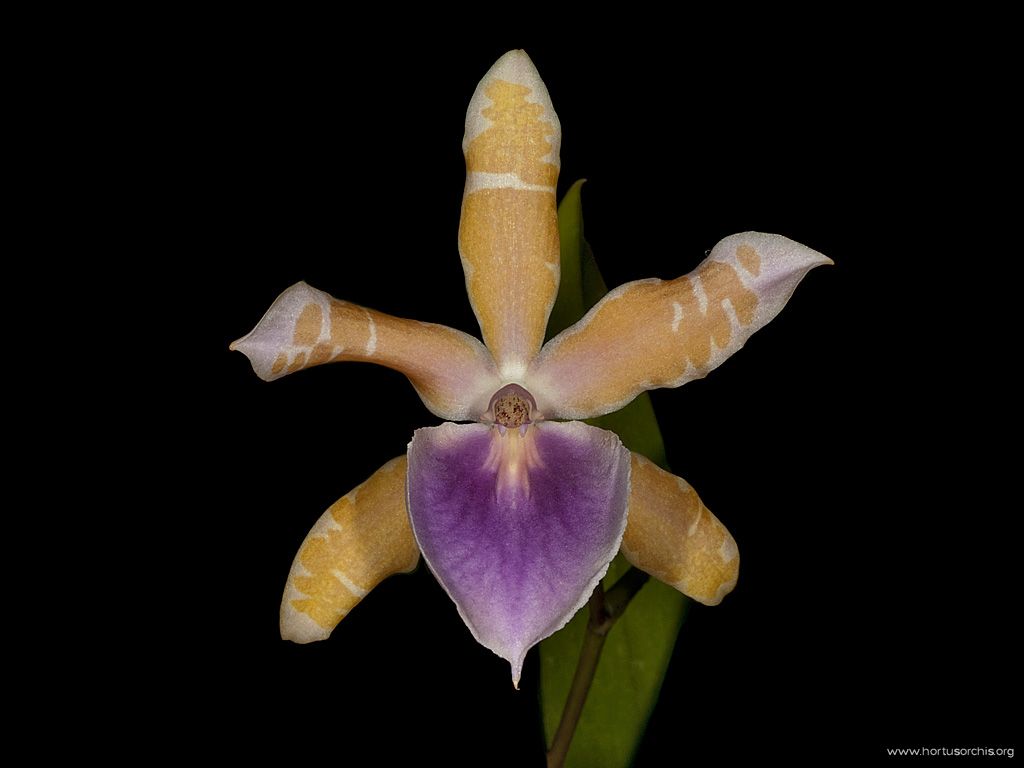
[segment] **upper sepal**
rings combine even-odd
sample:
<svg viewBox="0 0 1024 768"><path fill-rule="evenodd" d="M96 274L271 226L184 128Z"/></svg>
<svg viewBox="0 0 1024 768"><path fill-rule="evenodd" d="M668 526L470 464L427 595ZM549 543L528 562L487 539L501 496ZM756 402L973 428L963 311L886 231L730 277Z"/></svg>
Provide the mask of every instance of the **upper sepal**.
<svg viewBox="0 0 1024 768"><path fill-rule="evenodd" d="M547 91L533 63L523 51L510 51L499 59L480 81L468 107L463 145L467 171L459 233L459 246L469 299L477 317L485 344L494 356L504 381L518 381L543 342L545 328L559 284L559 247L555 192L559 168L560 125Z"/></svg>

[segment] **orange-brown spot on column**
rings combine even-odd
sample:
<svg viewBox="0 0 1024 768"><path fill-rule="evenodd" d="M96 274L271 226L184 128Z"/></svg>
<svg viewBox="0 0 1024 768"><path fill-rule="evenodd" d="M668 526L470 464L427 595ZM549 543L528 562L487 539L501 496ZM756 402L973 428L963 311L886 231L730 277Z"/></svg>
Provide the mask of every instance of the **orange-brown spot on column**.
<svg viewBox="0 0 1024 768"><path fill-rule="evenodd" d="M526 101L531 89L525 86L497 79L484 92L493 103L481 111L492 124L470 143L466 151L467 170L471 172L514 173L525 183L553 186L557 183L558 167L541 159L551 154L552 147L547 138L555 129L551 122L541 119L544 112L542 105Z"/></svg>
<svg viewBox="0 0 1024 768"><path fill-rule="evenodd" d="M755 276L759 276L760 266L760 258L756 251L751 245L744 243L737 247L736 255L739 262L747 272Z"/></svg>
<svg viewBox="0 0 1024 768"><path fill-rule="evenodd" d="M297 371L305 367L308 355L304 350L297 353L291 365L287 369L289 373Z"/></svg>
<svg viewBox="0 0 1024 768"><path fill-rule="evenodd" d="M498 391L492 398L488 410L495 423L510 429L518 428L530 422L536 407L535 399L526 389L516 384L509 384Z"/></svg>
<svg viewBox="0 0 1024 768"><path fill-rule="evenodd" d="M310 347L316 343L321 331L323 314L319 305L311 303L304 307L296 322L294 334L294 342L297 346Z"/></svg>
<svg viewBox="0 0 1024 768"><path fill-rule="evenodd" d="M271 368L271 374L278 374L286 367L288 358L286 354L280 353L275 360Z"/></svg>
<svg viewBox="0 0 1024 768"><path fill-rule="evenodd" d="M508 395L497 400L494 406L494 414L495 422L508 428L518 428L529 420L529 408L525 401L514 395Z"/></svg>

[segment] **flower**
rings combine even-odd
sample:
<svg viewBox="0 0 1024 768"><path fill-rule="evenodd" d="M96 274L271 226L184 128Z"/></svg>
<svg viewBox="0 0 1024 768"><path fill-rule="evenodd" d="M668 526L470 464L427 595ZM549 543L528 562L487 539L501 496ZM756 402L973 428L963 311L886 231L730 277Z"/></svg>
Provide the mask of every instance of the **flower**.
<svg viewBox="0 0 1024 768"><path fill-rule="evenodd" d="M254 330L230 346L248 356L257 375L269 381L314 365L338 361L370 361L404 372L429 410L447 423L417 430L404 456L392 460L322 514L299 550L287 580L281 607L281 636L302 643L326 638L342 618L385 576L414 569L421 553L476 639L510 662L516 685L527 650L565 625L587 599L620 549L631 563L704 604L718 604L737 582L739 555L734 539L686 482L626 449L616 435L578 421L618 410L646 389L679 386L712 371L781 310L805 273L829 259L782 236L749 232L724 238L693 273L672 281L639 280L612 290L577 323L543 345L546 324L559 286L559 243L555 199L561 129L543 82L525 52L512 50L497 61L478 86L468 108L463 146L468 170L458 239L469 297L484 341L451 328L394 317L338 300L301 282L278 297Z"/></svg>

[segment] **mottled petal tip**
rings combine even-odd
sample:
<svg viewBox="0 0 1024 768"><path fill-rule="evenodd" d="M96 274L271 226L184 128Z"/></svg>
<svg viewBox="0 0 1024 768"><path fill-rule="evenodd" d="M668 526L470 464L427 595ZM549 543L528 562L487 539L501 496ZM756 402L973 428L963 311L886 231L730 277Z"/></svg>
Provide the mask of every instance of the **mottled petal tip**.
<svg viewBox="0 0 1024 768"><path fill-rule="evenodd" d="M413 530L426 562L454 602L471 633L483 645L510 662L514 685L518 685L524 658L531 647L564 626L589 597L618 550L625 525L629 483L629 454L615 434L579 423L542 422L520 430L504 430L479 424L463 425L446 424L416 431L409 448L409 511Z"/></svg>
<svg viewBox="0 0 1024 768"><path fill-rule="evenodd" d="M306 366L308 352L319 338L324 315L329 308L330 297L302 281L293 285L279 295L251 332L231 343L228 349L240 352L248 358L257 376L265 381L272 381Z"/></svg>
<svg viewBox="0 0 1024 768"><path fill-rule="evenodd" d="M473 95L467 110L463 150L467 155L471 143L479 135L496 122L488 117L486 110L495 104L494 98L487 93L494 81L509 83L529 89L525 100L541 107L540 117L548 124L548 130L545 137L549 145L549 154L543 159L558 167L561 134L560 123L551 101L546 86L534 64L524 50L512 50L501 56L482 78Z"/></svg>

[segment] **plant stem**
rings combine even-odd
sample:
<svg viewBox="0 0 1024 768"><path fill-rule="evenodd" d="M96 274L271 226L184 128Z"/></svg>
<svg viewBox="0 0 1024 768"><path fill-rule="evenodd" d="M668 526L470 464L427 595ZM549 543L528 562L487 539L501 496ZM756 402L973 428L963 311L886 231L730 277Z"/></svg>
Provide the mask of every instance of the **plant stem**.
<svg viewBox="0 0 1024 768"><path fill-rule="evenodd" d="M547 768L562 768L594 677L607 635L616 621L624 612L632 599L649 578L647 574L635 568L631 568L606 592L599 582L588 603L589 616L577 665L560 721L547 756Z"/></svg>

